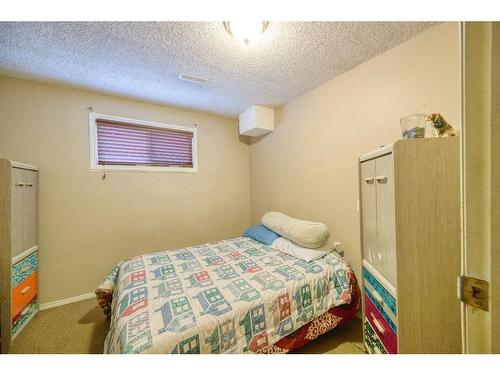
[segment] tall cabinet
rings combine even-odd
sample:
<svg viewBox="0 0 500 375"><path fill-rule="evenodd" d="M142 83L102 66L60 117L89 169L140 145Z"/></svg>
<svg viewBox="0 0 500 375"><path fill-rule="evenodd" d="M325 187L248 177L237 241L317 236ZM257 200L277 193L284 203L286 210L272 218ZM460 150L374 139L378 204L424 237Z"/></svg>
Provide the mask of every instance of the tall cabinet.
<svg viewBox="0 0 500 375"><path fill-rule="evenodd" d="M0 159L0 298L3 302L1 308L0 326L1 352L6 353L10 348L11 342L28 323L38 310L38 168L31 165Z"/></svg>
<svg viewBox="0 0 500 375"><path fill-rule="evenodd" d="M359 162L362 231L363 329L365 346L370 353L461 353L461 327L460 302L457 296L457 278L460 274L461 255L460 214L460 176L459 137L401 140L361 156Z"/></svg>

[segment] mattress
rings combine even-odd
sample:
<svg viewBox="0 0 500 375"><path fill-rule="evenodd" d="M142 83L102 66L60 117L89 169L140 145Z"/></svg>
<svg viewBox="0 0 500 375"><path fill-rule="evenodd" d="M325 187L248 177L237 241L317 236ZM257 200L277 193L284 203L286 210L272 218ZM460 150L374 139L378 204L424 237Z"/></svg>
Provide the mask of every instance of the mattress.
<svg viewBox="0 0 500 375"><path fill-rule="evenodd" d="M117 264L96 291L98 301L105 313L110 315L110 329L105 341L104 353L251 353L289 351L332 328L356 313L359 303L356 280L347 261L335 251L314 262L302 261L249 238L243 237L174 250L146 254L125 260ZM307 340L308 331L300 328L312 326L314 331ZM334 315L335 308L344 312L343 316ZM299 342L289 340L299 337Z"/></svg>

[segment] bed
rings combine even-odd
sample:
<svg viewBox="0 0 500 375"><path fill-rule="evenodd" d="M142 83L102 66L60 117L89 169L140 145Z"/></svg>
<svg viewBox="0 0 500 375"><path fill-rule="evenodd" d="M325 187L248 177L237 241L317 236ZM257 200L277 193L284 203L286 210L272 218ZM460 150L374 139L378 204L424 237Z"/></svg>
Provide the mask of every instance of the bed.
<svg viewBox="0 0 500 375"><path fill-rule="evenodd" d="M247 237L232 239L174 250L146 254L124 260L116 265L96 291L98 303L110 317L110 329L104 344L104 353L287 353L300 347L326 332L341 325L355 316L359 307L359 290L356 279L347 261L335 251L314 262L306 262L288 255Z"/></svg>

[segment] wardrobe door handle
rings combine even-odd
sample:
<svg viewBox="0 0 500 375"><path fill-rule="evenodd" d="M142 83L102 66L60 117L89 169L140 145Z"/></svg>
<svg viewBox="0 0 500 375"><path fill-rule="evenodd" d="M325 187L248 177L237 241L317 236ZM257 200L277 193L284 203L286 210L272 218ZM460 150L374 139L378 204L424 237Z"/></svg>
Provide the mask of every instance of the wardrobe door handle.
<svg viewBox="0 0 500 375"><path fill-rule="evenodd" d="M31 187L35 184L31 183L26 183L27 188L28 187Z"/></svg>
<svg viewBox="0 0 500 375"><path fill-rule="evenodd" d="M29 272L31 268L30 264L26 264L21 268L20 272L23 273L27 273Z"/></svg>
<svg viewBox="0 0 500 375"><path fill-rule="evenodd" d="M374 182L374 178L372 177L367 177L369 178L364 178L364 181L369 184L373 183Z"/></svg>
<svg viewBox="0 0 500 375"><path fill-rule="evenodd" d="M15 185L18 187L23 187L27 184L23 183L16 183Z"/></svg>
<svg viewBox="0 0 500 375"><path fill-rule="evenodd" d="M374 178L378 181L376 182L383 183L387 182L387 176L377 176Z"/></svg>

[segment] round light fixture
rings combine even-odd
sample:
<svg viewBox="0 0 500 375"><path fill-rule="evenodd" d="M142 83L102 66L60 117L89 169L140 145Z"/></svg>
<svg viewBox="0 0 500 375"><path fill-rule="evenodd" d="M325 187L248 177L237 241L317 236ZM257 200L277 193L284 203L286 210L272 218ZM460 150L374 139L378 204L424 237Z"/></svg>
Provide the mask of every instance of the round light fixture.
<svg viewBox="0 0 500 375"><path fill-rule="evenodd" d="M265 30L267 29L269 22L263 21L240 20L238 21L227 21L223 22L225 28L227 32L237 39L243 42L248 45L256 41Z"/></svg>

